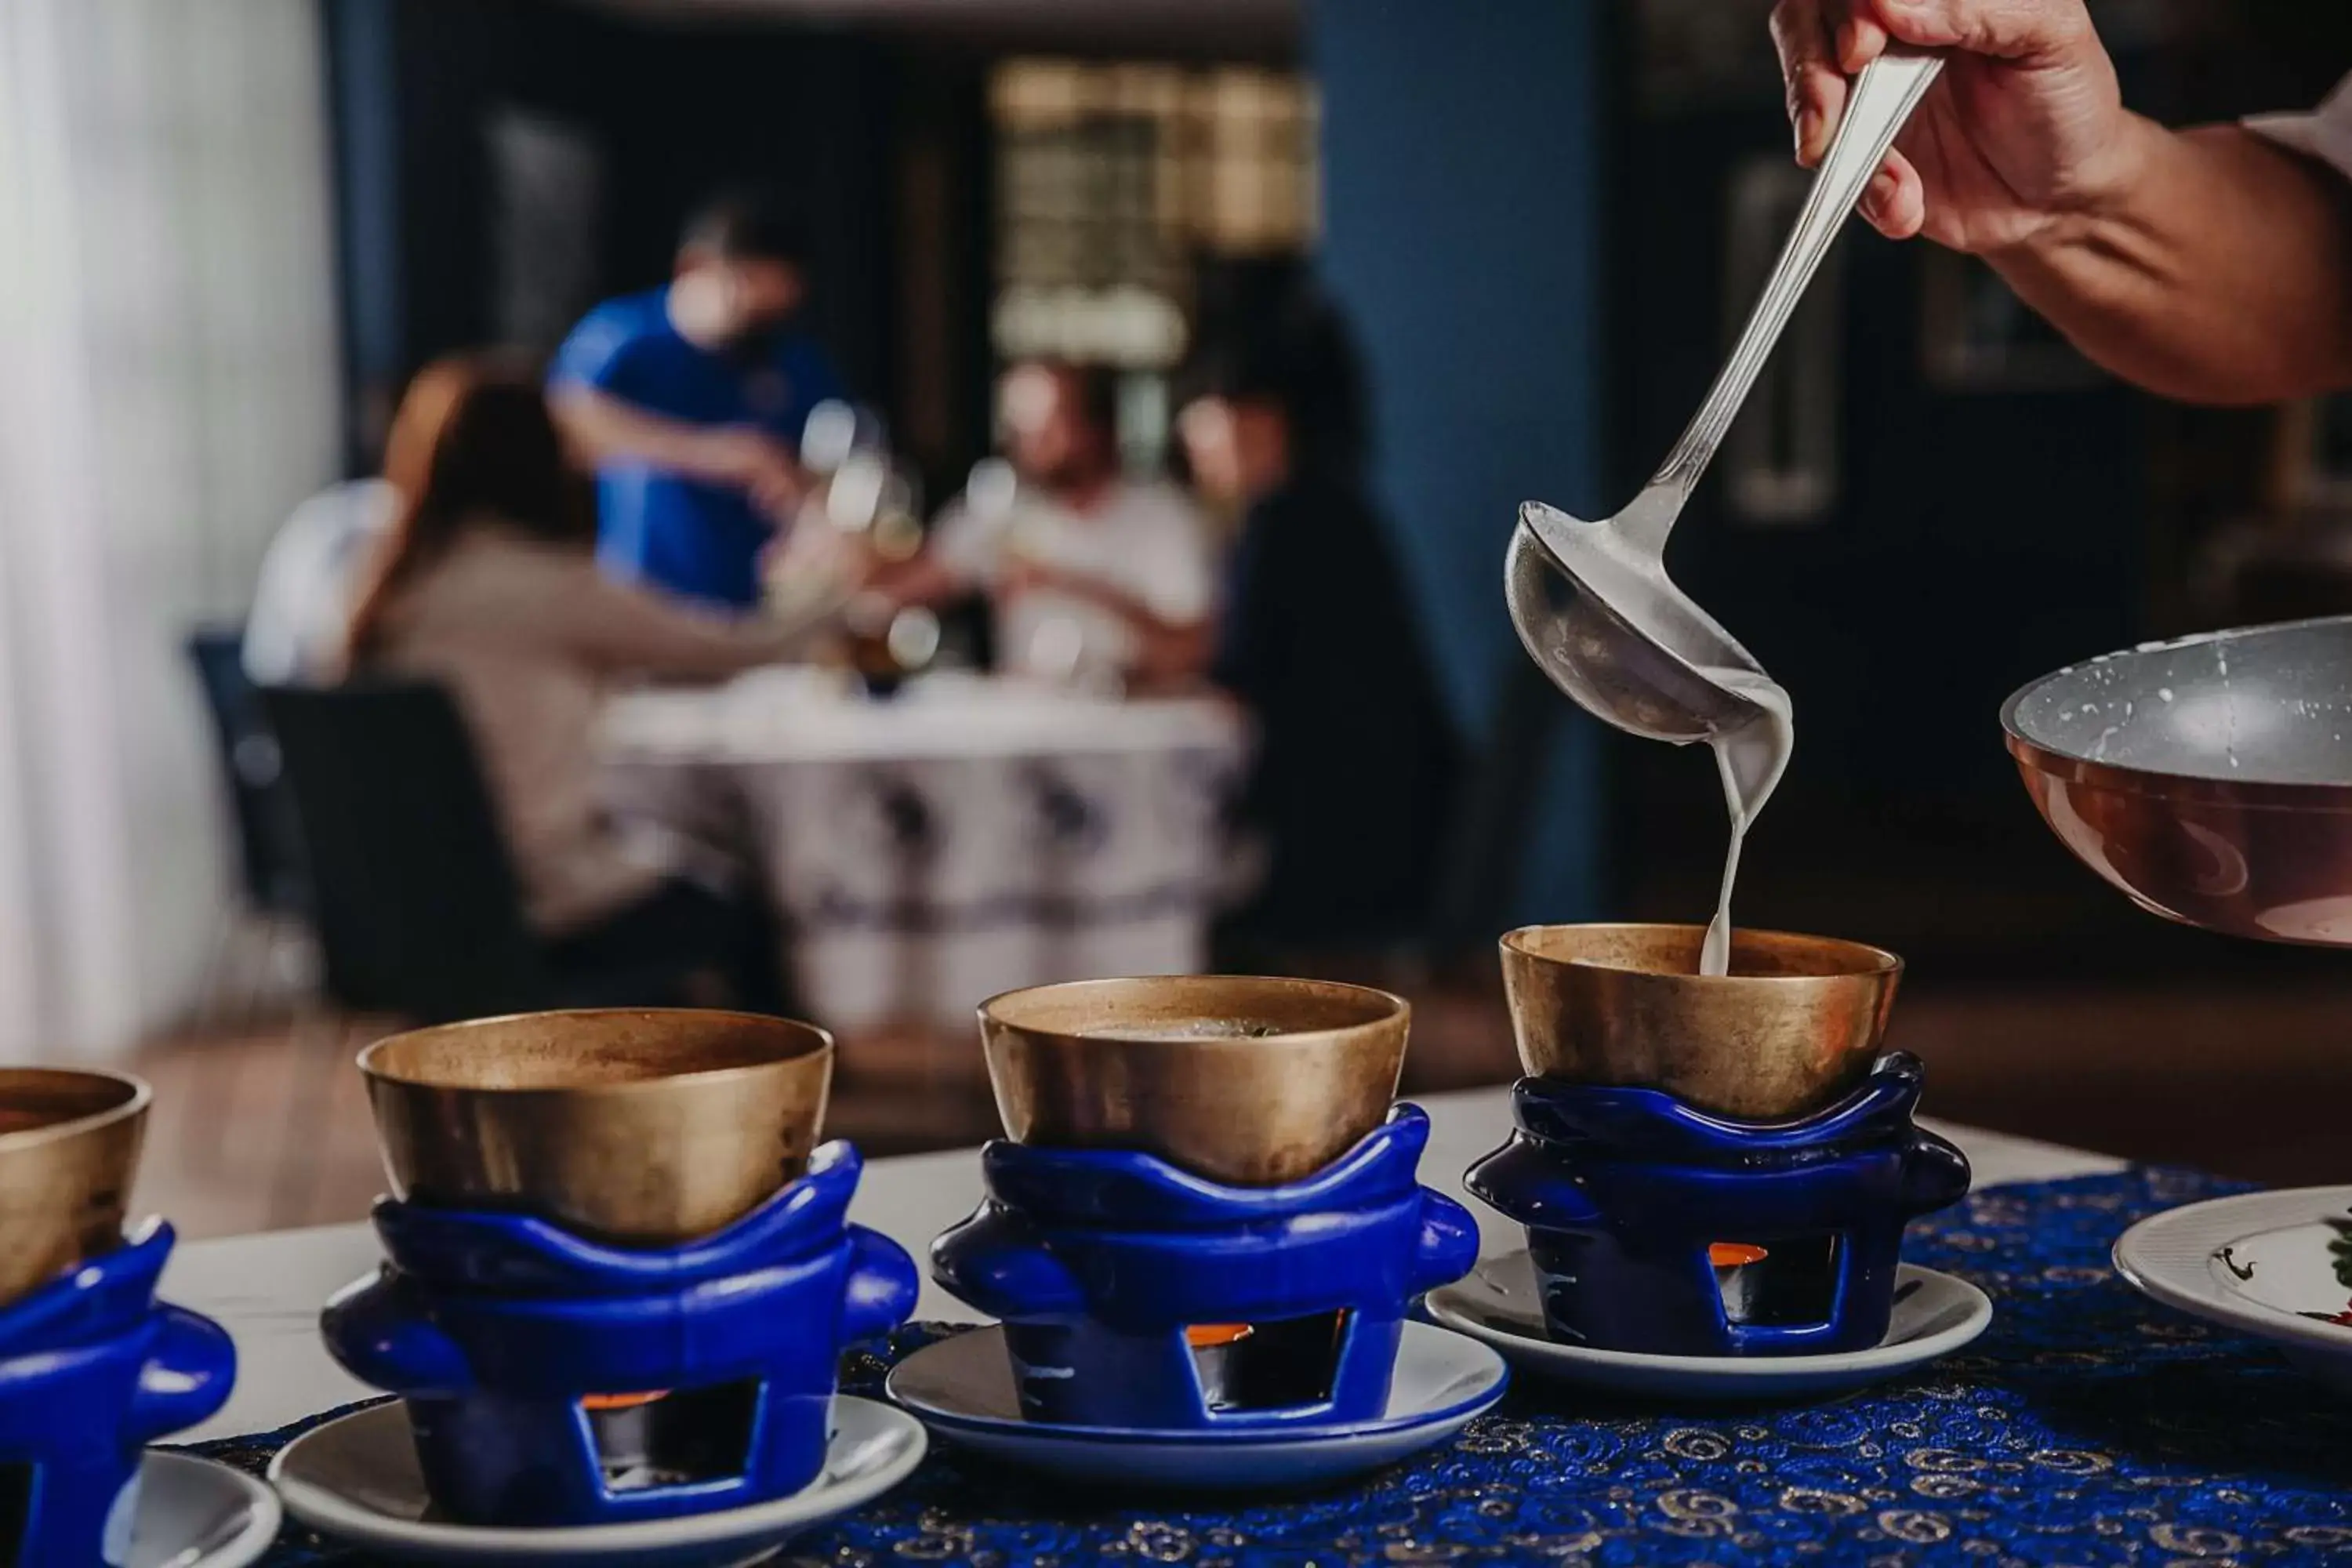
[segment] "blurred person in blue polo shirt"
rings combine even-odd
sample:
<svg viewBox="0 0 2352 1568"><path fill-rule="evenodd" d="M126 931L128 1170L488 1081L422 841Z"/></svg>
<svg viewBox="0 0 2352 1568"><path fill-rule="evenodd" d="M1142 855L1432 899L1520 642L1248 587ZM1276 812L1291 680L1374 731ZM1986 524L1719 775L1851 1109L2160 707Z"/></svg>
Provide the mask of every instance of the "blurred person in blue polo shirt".
<svg viewBox="0 0 2352 1568"><path fill-rule="evenodd" d="M598 474L599 557L610 574L714 605L750 609L761 600L759 557L777 531L788 525L809 485L796 451L809 412L818 404L841 395L840 382L824 349L794 322L806 294L803 235L793 215L764 194L739 193L716 198L690 220L681 239L674 279L667 286L606 301L591 311L560 348L549 374L551 405L569 441Z"/></svg>

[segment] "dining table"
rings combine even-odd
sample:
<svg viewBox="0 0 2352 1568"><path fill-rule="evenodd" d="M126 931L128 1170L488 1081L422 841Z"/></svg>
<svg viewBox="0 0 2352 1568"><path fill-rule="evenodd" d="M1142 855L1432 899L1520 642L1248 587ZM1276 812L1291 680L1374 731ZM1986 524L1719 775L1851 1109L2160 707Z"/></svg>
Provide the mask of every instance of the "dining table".
<svg viewBox="0 0 2352 1568"><path fill-rule="evenodd" d="M364 1222L193 1242L178 1249L162 1287L168 1299L216 1319L236 1338L242 1370L229 1404L182 1442L268 1430L372 1394L332 1363L317 1333L319 1308L335 1289L375 1270L382 1250L372 1227ZM968 1215L982 1197L980 1151L961 1150L877 1159L868 1163L849 1217L898 1241L920 1258L932 1238ZM1420 1167L1423 1181L1462 1201L1479 1220L1483 1252L1498 1253L1524 1245L1520 1230L1465 1194L1462 1173L1500 1141L1510 1117L1508 1089L1489 1088L1417 1098L1431 1117L1431 1136ZM1970 1156L1978 1190L2124 1170L2119 1160L1983 1131L1944 1127ZM984 1321L927 1278L914 1316L924 1322L971 1323Z"/></svg>
<svg viewBox="0 0 2352 1568"><path fill-rule="evenodd" d="M688 868L722 876L748 866L779 921L782 969L801 1013L838 1030L862 1031L904 1025L967 1029L975 1005L998 991L1071 980L1194 972L1204 966L1210 925L1233 879L1226 821L1250 743L1241 710L1213 694L1129 698L946 668L877 692L846 670L780 665L714 687L642 689L609 703L599 738L606 804L625 823L668 837Z"/></svg>
<svg viewBox="0 0 2352 1568"><path fill-rule="evenodd" d="M901 1489L789 1545L782 1561L850 1565L927 1562L1070 1568L1090 1563L1225 1565L1508 1563L2292 1563L2352 1557L2352 1411L2254 1342L2173 1314L2129 1290L2109 1266L2108 1248L2134 1220L2240 1184L1967 1127L1937 1125L1969 1155L1976 1185L1960 1205L1914 1225L1905 1256L1979 1285L1996 1303L1992 1327L1963 1352L1876 1387L1815 1403L1716 1406L1602 1395L1526 1379L1453 1444L1349 1485L1296 1496L1174 1499L1041 1483L968 1463L940 1446ZM316 1332L320 1305L337 1289L377 1268L379 1243L365 1223L191 1242L164 1276L164 1294L220 1321L236 1341L242 1372L230 1403L178 1443L252 1469L321 1415L375 1395L331 1362ZM968 1215L982 1197L977 1149L873 1160L850 1214L923 1257L931 1238ZM1430 1186L1463 1197L1462 1173L1508 1132L1510 1092L1499 1087L1422 1097L1432 1128L1420 1174ZM927 1281L910 1326L845 1358L844 1388L872 1396L894 1358L980 1321L965 1305ZM268 1568L362 1562L290 1525ZM1523 1246L1519 1230L1466 1196L1489 1258Z"/></svg>

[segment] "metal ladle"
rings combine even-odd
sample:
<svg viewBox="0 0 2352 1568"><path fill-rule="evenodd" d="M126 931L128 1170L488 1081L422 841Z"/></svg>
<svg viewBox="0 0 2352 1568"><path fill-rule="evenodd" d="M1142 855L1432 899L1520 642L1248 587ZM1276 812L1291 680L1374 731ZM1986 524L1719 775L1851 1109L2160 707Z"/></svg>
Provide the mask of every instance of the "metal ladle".
<svg viewBox="0 0 2352 1568"><path fill-rule="evenodd" d="M1587 710L1622 731L1678 744L1707 741L1757 720L1759 705L1710 672L1763 672L1754 657L1666 577L1662 555L1670 532L1827 253L1894 142L1941 68L1942 56L1892 49L1864 68L1801 211L1742 334L1701 407L1653 479L1628 508L1605 521L1584 521L1539 502L1523 504L1507 558L1506 590L1512 619L1526 650L1555 684Z"/></svg>

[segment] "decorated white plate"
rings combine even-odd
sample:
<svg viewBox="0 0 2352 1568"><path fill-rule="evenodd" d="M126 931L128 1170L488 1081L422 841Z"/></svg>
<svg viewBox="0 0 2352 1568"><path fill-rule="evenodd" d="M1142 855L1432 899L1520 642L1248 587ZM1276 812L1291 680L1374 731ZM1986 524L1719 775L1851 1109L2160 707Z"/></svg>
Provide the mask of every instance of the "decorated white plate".
<svg viewBox="0 0 2352 1568"><path fill-rule="evenodd" d="M282 1520L277 1496L263 1483L229 1467L182 1453L152 1449L142 1457L129 1541L120 1556L121 1568L243 1568L259 1559L275 1542Z"/></svg>
<svg viewBox="0 0 2352 1568"><path fill-rule="evenodd" d="M2131 1227L2114 1246L2114 1264L2126 1281L2158 1302L2270 1342L2300 1367L2337 1390L2352 1394L2352 1185L2251 1194L2202 1202L2152 1216Z"/></svg>
<svg viewBox="0 0 2352 1568"><path fill-rule="evenodd" d="M1681 1400L1770 1401L1813 1397L1864 1386L1922 1366L1973 1342L1992 1321L1992 1303L1979 1288L1950 1276L1908 1264L1898 1267L1893 1318L1882 1343L1862 1352L1773 1357L1685 1357L1601 1350L1554 1342L1547 1333L1533 1263L1524 1249L1485 1259L1465 1279L1429 1293L1424 1308L1438 1323L1491 1343L1519 1370L1532 1376L1645 1397Z"/></svg>
<svg viewBox="0 0 2352 1568"><path fill-rule="evenodd" d="M1448 1440L1501 1397L1509 1376L1502 1359L1476 1342L1424 1324L1406 1322L1386 1411L1372 1421L1274 1428L1197 1430L1061 1426L1026 1420L1022 1414L1001 1327L956 1334L920 1350L894 1367L886 1384L891 1397L920 1417L943 1442L1000 1462L1078 1480L1185 1490L1250 1490L1318 1486L1378 1468Z"/></svg>
<svg viewBox="0 0 2352 1568"><path fill-rule="evenodd" d="M566 1528L502 1529L460 1525L435 1517L416 1461L406 1414L397 1402L374 1405L317 1427L279 1451L268 1472L289 1512L309 1527L400 1561L435 1563L558 1563L586 1568L731 1568L762 1560L791 1537L859 1508L903 1480L919 1465L927 1447L921 1424L887 1404L837 1395L824 1469L816 1480L792 1496L749 1507L667 1520Z"/></svg>

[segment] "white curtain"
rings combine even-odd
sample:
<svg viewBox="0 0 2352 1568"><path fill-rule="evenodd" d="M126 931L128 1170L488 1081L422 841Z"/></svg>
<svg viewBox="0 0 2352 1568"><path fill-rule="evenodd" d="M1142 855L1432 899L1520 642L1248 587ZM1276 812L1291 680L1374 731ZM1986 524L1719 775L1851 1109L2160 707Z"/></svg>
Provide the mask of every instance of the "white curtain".
<svg viewBox="0 0 2352 1568"><path fill-rule="evenodd" d="M226 826L200 697L180 647L194 625L239 615L269 532L300 498L332 478L339 426L323 57L313 0L0 0L0 1060L113 1054L183 1012L194 994L226 901Z"/></svg>

